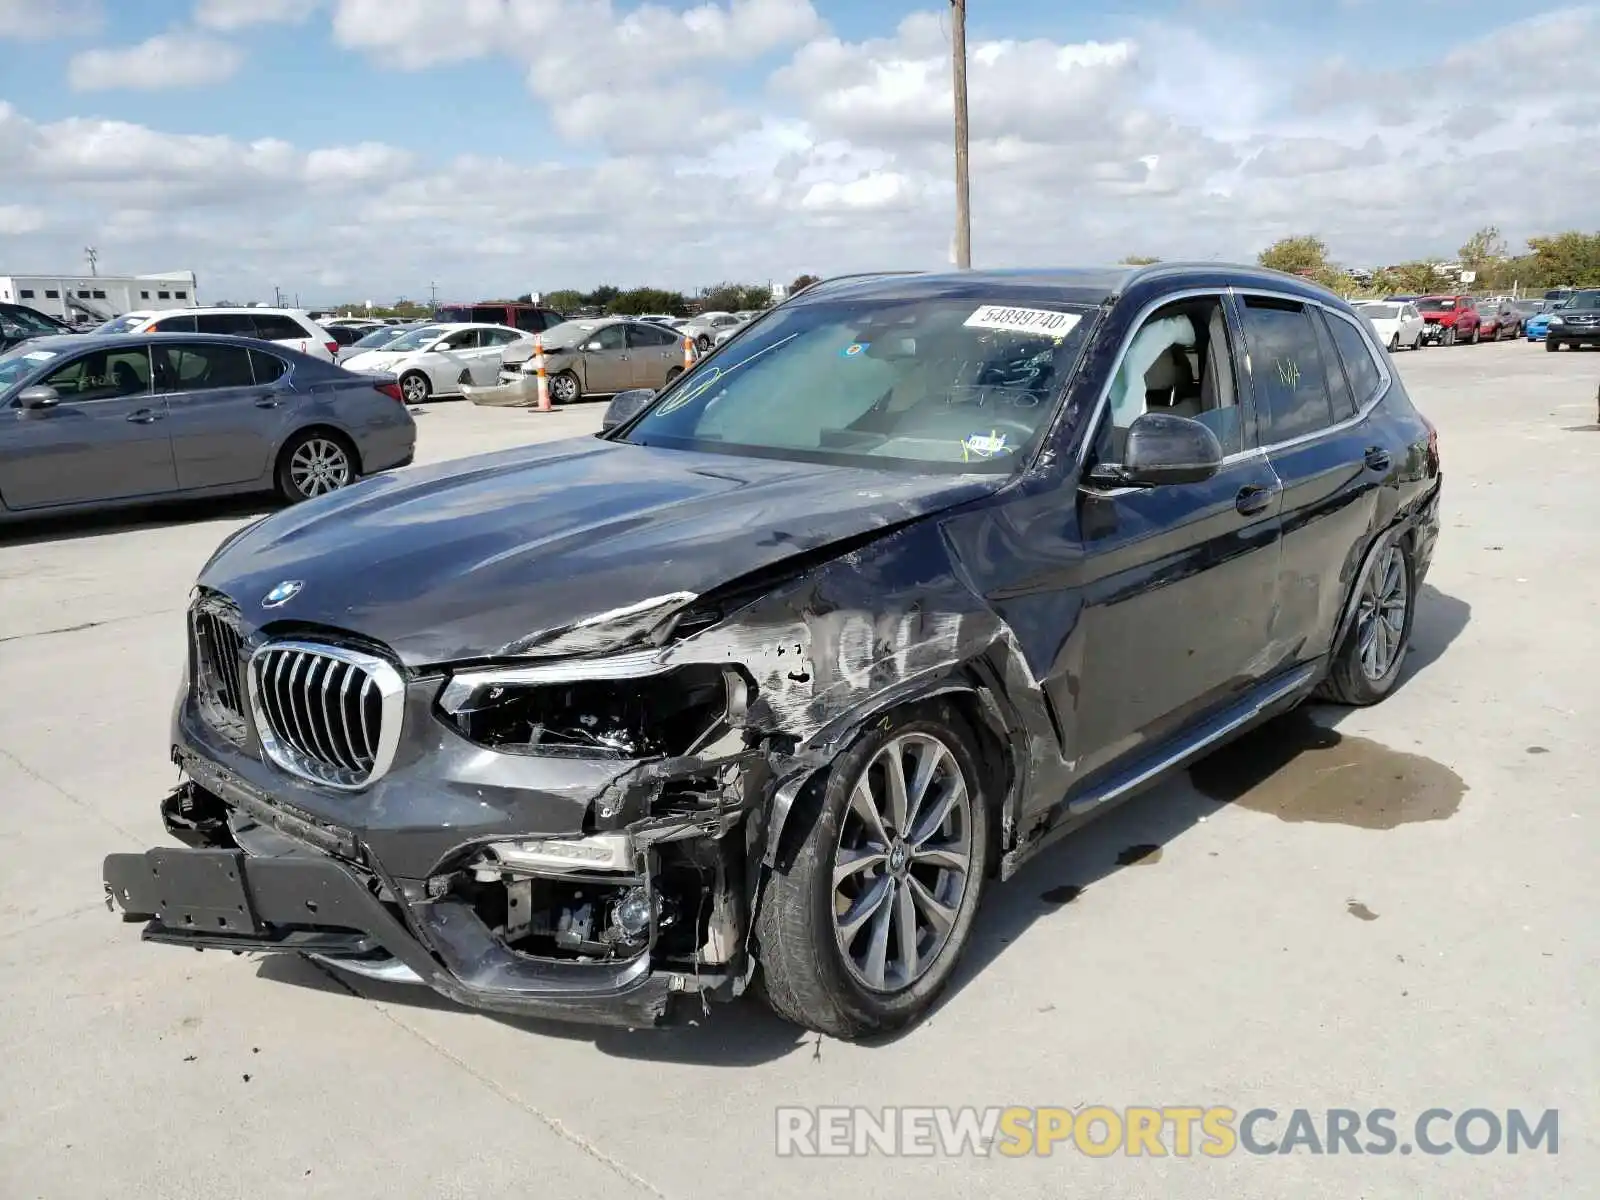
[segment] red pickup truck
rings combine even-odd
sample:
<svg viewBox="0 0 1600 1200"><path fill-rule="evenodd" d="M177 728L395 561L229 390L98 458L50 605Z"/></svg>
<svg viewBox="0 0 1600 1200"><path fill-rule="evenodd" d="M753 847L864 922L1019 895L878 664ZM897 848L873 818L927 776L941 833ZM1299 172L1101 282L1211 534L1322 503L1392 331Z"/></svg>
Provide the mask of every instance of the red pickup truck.
<svg viewBox="0 0 1600 1200"><path fill-rule="evenodd" d="M1476 309L1473 297L1465 295L1432 295L1418 298L1415 303L1425 322L1424 336L1427 340L1446 346L1462 342L1477 345L1481 335L1481 318Z"/></svg>

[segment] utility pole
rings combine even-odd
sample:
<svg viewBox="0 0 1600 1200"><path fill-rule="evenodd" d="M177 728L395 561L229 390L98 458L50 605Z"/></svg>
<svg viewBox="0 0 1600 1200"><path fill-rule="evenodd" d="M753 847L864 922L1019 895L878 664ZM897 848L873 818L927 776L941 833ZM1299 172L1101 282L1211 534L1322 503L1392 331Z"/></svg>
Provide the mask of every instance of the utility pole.
<svg viewBox="0 0 1600 1200"><path fill-rule="evenodd" d="M84 251L90 270L92 276L97 276L98 250L92 246L87 246Z"/></svg>
<svg viewBox="0 0 1600 1200"><path fill-rule="evenodd" d="M430 296L430 312L437 312L437 296L438 286L436 282L430 282L429 286Z"/></svg>
<svg viewBox="0 0 1600 1200"><path fill-rule="evenodd" d="M968 146L969 140L968 127L967 68L965 25L967 0L951 0L955 130L956 216L955 256L957 268L965 270L971 267L970 189Z"/></svg>
<svg viewBox="0 0 1600 1200"><path fill-rule="evenodd" d="M274 307L282 307L282 296L281 289L276 285L274 285Z"/></svg>

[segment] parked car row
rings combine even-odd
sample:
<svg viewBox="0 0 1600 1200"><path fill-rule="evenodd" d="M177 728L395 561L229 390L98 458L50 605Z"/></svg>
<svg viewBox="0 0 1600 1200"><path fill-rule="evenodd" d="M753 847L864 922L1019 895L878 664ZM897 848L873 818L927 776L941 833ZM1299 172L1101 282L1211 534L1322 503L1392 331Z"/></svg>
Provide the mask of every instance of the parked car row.
<svg viewBox="0 0 1600 1200"><path fill-rule="evenodd" d="M1528 334L1529 341L1544 340L1547 351L1554 352L1566 346L1575 350L1583 347L1600 345L1600 289L1583 289L1569 294L1566 298L1555 303L1551 310L1541 315L1537 336L1531 327Z"/></svg>
<svg viewBox="0 0 1600 1200"><path fill-rule="evenodd" d="M1403 348L1418 349L1425 345L1477 344L1483 341L1510 340L1521 337L1528 321L1539 314L1546 301L1500 297L1477 299L1469 295L1445 294L1424 296L1392 295L1378 301L1353 301L1354 306L1373 323L1391 353Z"/></svg>

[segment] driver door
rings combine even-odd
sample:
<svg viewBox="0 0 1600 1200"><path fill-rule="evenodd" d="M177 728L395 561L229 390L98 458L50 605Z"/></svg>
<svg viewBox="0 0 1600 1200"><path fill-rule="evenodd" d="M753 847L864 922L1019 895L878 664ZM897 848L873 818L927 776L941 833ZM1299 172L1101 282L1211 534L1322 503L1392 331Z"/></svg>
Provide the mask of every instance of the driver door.
<svg viewBox="0 0 1600 1200"><path fill-rule="evenodd" d="M1203 715L1237 700L1276 665L1266 660L1278 586L1283 488L1266 456L1258 450L1238 328L1231 299L1219 294L1185 300L1154 313L1127 347L1085 459L1081 485L1060 500L1071 509L1061 517L1075 527L1081 566L1071 584L1080 596L1075 658L1060 663L1045 684L1076 766L1074 788L1154 747ZM1201 483L1138 487L1105 486L1085 482L1096 463L1119 462L1128 426L1146 411L1164 411L1199 420L1217 433L1226 458L1216 475ZM1177 341L1141 346L1147 330L1155 343L1168 339L1167 327L1177 330ZM1145 377L1127 379L1130 367Z"/></svg>
<svg viewBox="0 0 1600 1200"><path fill-rule="evenodd" d="M584 343L583 356L586 392L601 394L613 394L633 387L632 357L626 343L625 327L621 322L603 327Z"/></svg>
<svg viewBox="0 0 1600 1200"><path fill-rule="evenodd" d="M149 348L139 345L81 355L38 381L57 390L60 400L49 408L29 409L15 405L0 412L0 491L8 508L22 511L61 505L130 499L175 491L178 485L165 401L151 394Z"/></svg>

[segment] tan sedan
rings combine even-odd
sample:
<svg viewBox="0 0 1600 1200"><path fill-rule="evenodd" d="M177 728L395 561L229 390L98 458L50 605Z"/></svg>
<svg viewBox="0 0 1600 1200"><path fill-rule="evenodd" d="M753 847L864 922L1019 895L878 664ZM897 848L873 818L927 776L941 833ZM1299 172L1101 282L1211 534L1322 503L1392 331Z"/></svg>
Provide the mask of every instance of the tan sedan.
<svg viewBox="0 0 1600 1200"><path fill-rule="evenodd" d="M669 330L645 322L611 318L607 319L568 321L542 334L551 401L569 404L585 397L611 395L634 388L660 389L684 370L683 340ZM521 369L529 377L535 372L535 363L531 358Z"/></svg>

